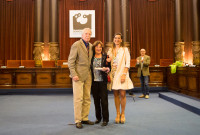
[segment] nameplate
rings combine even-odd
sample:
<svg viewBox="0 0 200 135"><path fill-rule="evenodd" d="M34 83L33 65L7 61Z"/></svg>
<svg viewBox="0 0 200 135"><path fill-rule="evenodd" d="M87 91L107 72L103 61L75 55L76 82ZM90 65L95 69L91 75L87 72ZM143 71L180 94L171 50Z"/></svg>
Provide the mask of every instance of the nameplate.
<svg viewBox="0 0 200 135"><path fill-rule="evenodd" d="M63 62L63 65L68 65L68 62Z"/></svg>
<svg viewBox="0 0 200 135"><path fill-rule="evenodd" d="M7 68L7 66L1 66L1 68Z"/></svg>
<svg viewBox="0 0 200 135"><path fill-rule="evenodd" d="M19 66L19 68L25 68L25 66Z"/></svg>
<svg viewBox="0 0 200 135"><path fill-rule="evenodd" d="M189 65L189 67L196 67L196 65Z"/></svg>

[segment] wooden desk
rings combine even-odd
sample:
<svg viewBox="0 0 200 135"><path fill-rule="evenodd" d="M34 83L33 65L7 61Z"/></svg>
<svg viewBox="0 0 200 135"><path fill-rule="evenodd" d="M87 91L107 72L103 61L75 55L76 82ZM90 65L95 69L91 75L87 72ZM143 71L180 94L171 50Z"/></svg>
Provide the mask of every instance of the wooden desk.
<svg viewBox="0 0 200 135"><path fill-rule="evenodd" d="M0 88L71 88L72 86L72 82L70 77L69 76L69 69L67 68L8 68L4 69L0 69Z"/></svg>
<svg viewBox="0 0 200 135"><path fill-rule="evenodd" d="M161 87L166 86L166 67L149 67L150 72L149 81L149 86L152 87L150 86L155 87ZM140 80L139 76L138 78L137 75L137 68L133 67L131 67L130 70L130 77L133 82L135 88L136 87L141 87Z"/></svg>
<svg viewBox="0 0 200 135"><path fill-rule="evenodd" d="M6 69L0 68L0 89L5 88L28 88L41 88L72 88L72 81L70 77L69 76L69 69L67 68L58 68L54 67L56 68L4 68ZM150 67L150 71L149 84L150 87L165 87L167 86L169 90L173 90L191 96L200 98L200 67L185 67L177 68L177 73L173 74L171 74L170 69L170 67ZM135 88L136 87L140 87L140 80L137 76L137 68L131 66L130 71L130 77L133 82Z"/></svg>
<svg viewBox="0 0 200 135"><path fill-rule="evenodd" d="M72 88L72 82L70 77L69 76L69 69L67 68L7 68L5 69L0 69L0 88ZM166 68L164 67L150 67L150 78L149 85L158 87L162 86L166 86ZM137 76L137 68L133 67L131 67L130 72L130 76L133 82L135 87L140 87L140 81L138 77Z"/></svg>
<svg viewBox="0 0 200 135"><path fill-rule="evenodd" d="M170 69L170 67L168 67L167 70L167 83L168 89L176 91L187 95L195 97L200 98L200 67L181 67L177 68L177 72L175 74L171 74Z"/></svg>

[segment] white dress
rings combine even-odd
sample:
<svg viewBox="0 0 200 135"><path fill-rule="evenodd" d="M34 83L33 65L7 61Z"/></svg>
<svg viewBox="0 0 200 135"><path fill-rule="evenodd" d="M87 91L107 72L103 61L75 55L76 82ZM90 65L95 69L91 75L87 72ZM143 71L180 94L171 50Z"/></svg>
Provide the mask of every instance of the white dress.
<svg viewBox="0 0 200 135"><path fill-rule="evenodd" d="M113 55L111 47L108 51L108 53L107 53L112 60L111 63L112 70L110 71L112 72L114 71L112 81L113 81L112 84L112 89L115 90L126 90L133 89L134 87L132 82L129 76L129 72L127 72L125 82L123 83L121 83L121 77L123 73L123 71L125 67L130 68L130 54L128 50L128 48L124 47L120 47L117 53L116 57ZM114 70L113 69L113 64L116 64L117 66L116 70Z"/></svg>

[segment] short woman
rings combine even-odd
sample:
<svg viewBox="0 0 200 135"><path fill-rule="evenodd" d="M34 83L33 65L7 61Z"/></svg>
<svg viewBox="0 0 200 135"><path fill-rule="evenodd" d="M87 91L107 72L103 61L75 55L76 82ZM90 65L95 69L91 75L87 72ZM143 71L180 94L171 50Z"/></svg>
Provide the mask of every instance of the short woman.
<svg viewBox="0 0 200 135"><path fill-rule="evenodd" d="M110 63L109 63L106 61L107 55L106 56L103 52L103 43L100 41L96 41L93 46L93 52L94 54L92 58L91 66L92 76L92 85L91 90L93 95L95 108L96 116L96 120L95 122L96 124L100 122L103 117L103 122L101 125L106 127L109 121L108 101L107 80L107 74L110 70Z"/></svg>

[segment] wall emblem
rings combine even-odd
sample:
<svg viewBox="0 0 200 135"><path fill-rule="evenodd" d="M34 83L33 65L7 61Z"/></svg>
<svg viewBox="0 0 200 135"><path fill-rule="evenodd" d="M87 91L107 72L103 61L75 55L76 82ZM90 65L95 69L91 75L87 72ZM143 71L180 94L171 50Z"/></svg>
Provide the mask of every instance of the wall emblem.
<svg viewBox="0 0 200 135"><path fill-rule="evenodd" d="M69 13L70 14L69 17L70 23L69 27L70 31L70 38L80 38L82 34L82 30L85 28L90 28L92 30L92 34L91 37L95 37L95 10L70 10Z"/></svg>

